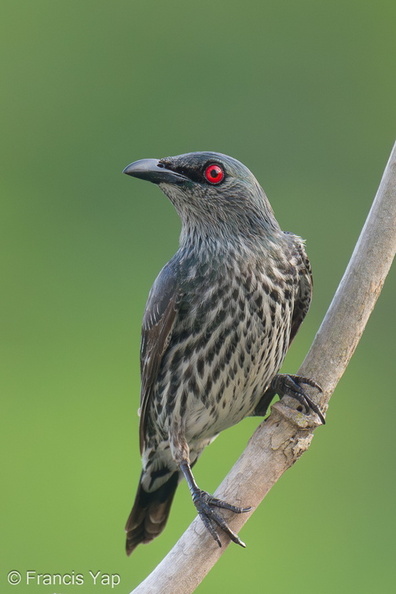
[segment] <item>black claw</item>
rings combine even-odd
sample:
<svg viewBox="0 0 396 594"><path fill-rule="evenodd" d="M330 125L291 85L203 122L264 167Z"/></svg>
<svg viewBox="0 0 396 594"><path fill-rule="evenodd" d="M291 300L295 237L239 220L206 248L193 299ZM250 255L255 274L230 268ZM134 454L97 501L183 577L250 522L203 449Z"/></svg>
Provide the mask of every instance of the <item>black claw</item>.
<svg viewBox="0 0 396 594"><path fill-rule="evenodd" d="M209 531L213 538L215 540L219 547L222 547L222 545L218 535L212 521L211 520L208 516L204 514L199 512L200 517L204 524L207 530Z"/></svg>
<svg viewBox="0 0 396 594"><path fill-rule="evenodd" d="M248 512L252 510L252 507L250 506L246 508L241 508L230 504L222 500L221 500L209 495L210 499L210 505L221 508L226 509L235 513L243 513Z"/></svg>
<svg viewBox="0 0 396 594"><path fill-rule="evenodd" d="M198 489L193 492L193 502L205 526L219 546L222 546L217 532L215 526L216 525L224 531L230 538L234 542L242 547L246 547L245 543L241 540L235 532L233 532L224 519L219 513L216 513L213 507L216 507L229 510L235 513L244 513L250 511L252 507L242 508L238 507L216 498L204 491Z"/></svg>
<svg viewBox="0 0 396 594"><path fill-rule="evenodd" d="M192 497L196 509L205 526L220 548L222 545L217 532L216 526L220 528L228 535L231 540L242 547L246 546L236 533L234 533L220 514L216 512L213 508L219 508L226 509L235 513L244 513L250 511L252 507L242 508L230 504L213 496L199 488L192 473L189 461L183 461L180 465L180 469L183 473L187 481Z"/></svg>
<svg viewBox="0 0 396 594"><path fill-rule="evenodd" d="M278 374L274 379L271 387L281 397L286 395L295 399L304 406L307 414L312 410L318 415L323 425L325 424L325 417L319 408L302 388L301 384L306 384L322 392L322 387L312 379L296 375L282 374Z"/></svg>

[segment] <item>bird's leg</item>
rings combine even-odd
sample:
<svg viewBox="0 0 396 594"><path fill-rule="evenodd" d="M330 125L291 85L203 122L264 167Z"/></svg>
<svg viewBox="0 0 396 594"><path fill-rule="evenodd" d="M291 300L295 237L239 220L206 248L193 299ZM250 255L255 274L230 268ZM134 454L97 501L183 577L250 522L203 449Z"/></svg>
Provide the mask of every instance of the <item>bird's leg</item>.
<svg viewBox="0 0 396 594"><path fill-rule="evenodd" d="M195 480L189 462L185 460L181 462L179 466L185 477L191 493L194 504L203 523L219 546L222 546L216 530L216 525L222 529L230 538L234 542L243 547L247 545L239 538L237 534L232 531L222 516L213 509L213 507L221 508L229 510L235 513L242 513L250 511L252 507L244 508L237 507L219 499L200 489Z"/></svg>
<svg viewBox="0 0 396 594"><path fill-rule="evenodd" d="M194 504L203 523L219 546L222 546L216 530L216 525L222 529L230 538L234 542L244 547L246 546L233 531L229 527L222 516L213 509L217 507L229 510L235 513L242 513L250 511L252 507L244 508L236 507L213 496L199 488L192 473L190 462L190 453L188 444L184 436L184 427L174 420L169 433L169 439L171 451L174 460L178 465L186 480L191 493Z"/></svg>
<svg viewBox="0 0 396 594"><path fill-rule="evenodd" d="M276 393L281 397L286 395L295 399L304 407L308 414L312 409L319 417L322 423L325 424L325 419L323 414L319 408L303 389L302 385L307 385L313 387L322 393L322 388L312 379L296 375L284 374L277 374L272 381L269 390L275 394Z"/></svg>

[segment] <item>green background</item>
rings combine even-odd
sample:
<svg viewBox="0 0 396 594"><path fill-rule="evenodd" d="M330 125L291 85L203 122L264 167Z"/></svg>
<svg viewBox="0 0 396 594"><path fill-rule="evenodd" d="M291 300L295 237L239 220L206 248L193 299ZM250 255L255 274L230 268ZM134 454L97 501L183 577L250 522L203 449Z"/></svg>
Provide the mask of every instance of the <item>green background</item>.
<svg viewBox="0 0 396 594"><path fill-rule="evenodd" d="M316 277L313 307L283 367L296 371L321 321L347 263L374 196L395 137L395 35L396 5L394 1L246 0L208 1L2 0L0 11L1 76L1 414L1 517L0 592L108 592L111 588L91 585L88 570L121 575L121 584L113 591L126 594L157 565L195 515L186 484L180 485L166 531L150 545L139 547L131 558L125 557L123 528L132 504L140 468L137 438L139 326L147 294L155 275L176 249L180 223L170 203L156 187L120 174L132 160L212 149L236 156L254 172L268 194L281 226L305 237ZM342 593L390 592L395 580L394 364L395 274L389 278L354 357L331 402L326 427L317 430L311 449L279 482L241 532L248 549L231 546L197 591L201 592ZM200 486L212 492L240 454L258 421L251 418L224 433L204 454L195 470ZM40 586L24 583L26 572L84 574L84 586ZM22 572L22 586L8 586L6 575L11 569Z"/></svg>

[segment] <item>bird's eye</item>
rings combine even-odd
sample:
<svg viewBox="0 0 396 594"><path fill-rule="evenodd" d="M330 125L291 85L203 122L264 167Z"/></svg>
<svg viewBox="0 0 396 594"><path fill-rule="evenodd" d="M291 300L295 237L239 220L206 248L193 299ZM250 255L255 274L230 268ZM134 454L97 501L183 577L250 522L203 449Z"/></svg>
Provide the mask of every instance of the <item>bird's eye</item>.
<svg viewBox="0 0 396 594"><path fill-rule="evenodd" d="M207 166L204 172L205 178L209 183L214 184L218 184L222 182L225 176L224 171L218 164L212 164L208 166Z"/></svg>

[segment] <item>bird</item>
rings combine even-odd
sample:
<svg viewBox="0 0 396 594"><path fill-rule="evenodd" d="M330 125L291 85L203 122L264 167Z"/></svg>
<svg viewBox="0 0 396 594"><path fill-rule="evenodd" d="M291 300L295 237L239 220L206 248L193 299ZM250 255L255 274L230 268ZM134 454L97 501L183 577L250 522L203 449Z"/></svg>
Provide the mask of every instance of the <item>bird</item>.
<svg viewBox="0 0 396 594"><path fill-rule="evenodd" d="M308 385L321 390L313 379L278 373L286 353L310 306L312 291L312 273L304 242L299 236L281 230L265 192L249 169L236 159L221 153L206 151L189 153L158 159L141 159L127 166L122 173L156 184L171 201L181 220L180 247L162 269L150 290L143 319L140 356L141 384L139 433L142 469L134 504L126 524L126 551L129 556L139 543L148 543L161 533L167 521L175 491L180 481L185 477L198 514L215 541L221 546L219 531L224 532L234 542L244 547L244 543L225 521L220 510L225 509L237 513L249 512L251 507L240 507L219 499L198 487L192 469L202 452L222 431L249 416L264 416L275 394L291 396L299 402L299 410L316 413L324 424L324 415L303 388Z"/></svg>

